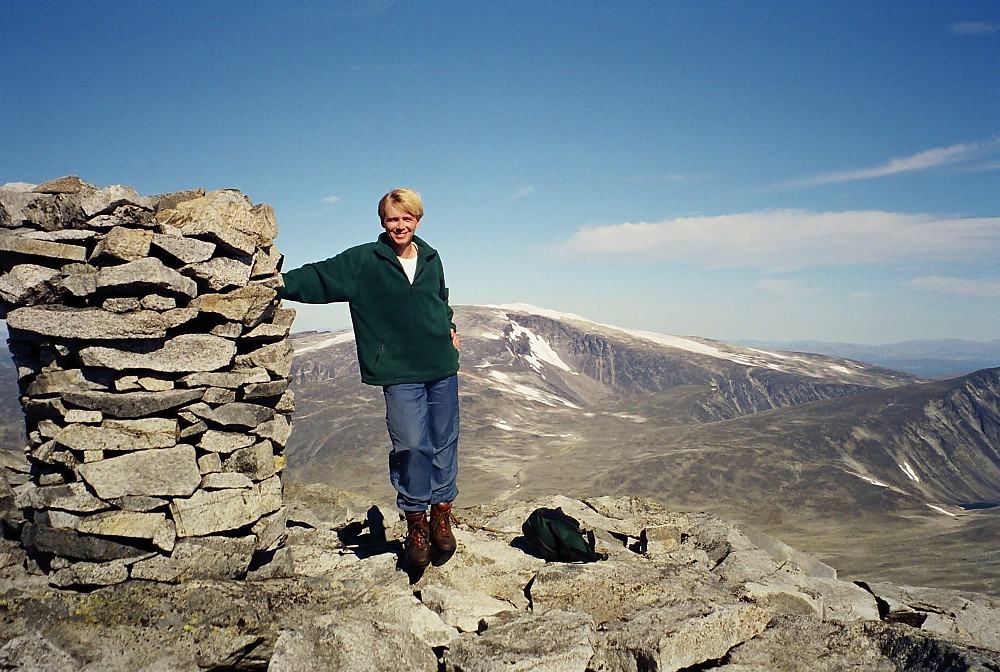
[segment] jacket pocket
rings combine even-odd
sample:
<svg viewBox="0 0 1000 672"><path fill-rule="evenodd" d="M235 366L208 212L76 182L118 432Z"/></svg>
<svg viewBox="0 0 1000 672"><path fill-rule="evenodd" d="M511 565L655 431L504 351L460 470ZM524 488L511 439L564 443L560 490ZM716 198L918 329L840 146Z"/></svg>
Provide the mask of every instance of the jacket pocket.
<svg viewBox="0 0 1000 672"><path fill-rule="evenodd" d="M382 355L386 345L386 341L382 340L373 360L371 364L370 371L374 374Z"/></svg>

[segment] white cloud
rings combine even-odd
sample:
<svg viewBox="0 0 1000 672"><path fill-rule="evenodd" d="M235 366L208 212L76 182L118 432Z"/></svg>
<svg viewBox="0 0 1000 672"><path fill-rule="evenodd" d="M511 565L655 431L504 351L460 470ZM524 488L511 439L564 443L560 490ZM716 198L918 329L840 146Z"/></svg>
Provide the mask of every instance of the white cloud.
<svg viewBox="0 0 1000 672"><path fill-rule="evenodd" d="M1000 218L941 218L925 214L903 214L878 211L816 212L787 209L716 216L684 217L657 223L642 222L580 228L560 249L566 253L599 253L603 256L636 261L664 260L708 267L751 268L785 271L812 267L941 261L958 262L984 261L1000 256Z"/></svg>
<svg viewBox="0 0 1000 672"><path fill-rule="evenodd" d="M798 180L793 180L778 186L784 188L809 187L875 178L903 173L926 170L938 167L965 164L993 156L1000 148L1000 140L995 138L984 142L966 143L927 150L905 157L893 158L881 165L826 173ZM991 160L986 166L995 164ZM983 170L980 165L976 170Z"/></svg>
<svg viewBox="0 0 1000 672"><path fill-rule="evenodd" d="M929 276L912 279L906 286L925 292L950 295L1000 299L1000 281L988 280L981 280L935 276Z"/></svg>
<svg viewBox="0 0 1000 672"><path fill-rule="evenodd" d="M531 195L535 193L536 190L534 186L529 185L521 188L513 195L507 199L507 202L512 202Z"/></svg>
<svg viewBox="0 0 1000 672"><path fill-rule="evenodd" d="M337 196L328 196L323 198L321 202L332 205L342 200Z"/></svg>
<svg viewBox="0 0 1000 672"><path fill-rule="evenodd" d="M970 21L966 22L960 22L952 24L948 27L950 32L957 35L979 35L990 34L1000 32L1000 23L994 23L978 21Z"/></svg>

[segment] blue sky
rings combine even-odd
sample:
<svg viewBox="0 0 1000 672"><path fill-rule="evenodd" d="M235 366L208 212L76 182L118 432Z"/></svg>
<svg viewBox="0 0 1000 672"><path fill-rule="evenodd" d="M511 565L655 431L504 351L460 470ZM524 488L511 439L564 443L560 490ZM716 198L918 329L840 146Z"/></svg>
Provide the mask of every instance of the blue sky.
<svg viewBox="0 0 1000 672"><path fill-rule="evenodd" d="M1000 2L339 2L57 2L8 0L0 17L0 182L38 182L73 173L96 185L131 184L143 195L194 188L236 188L276 209L287 268L318 260L378 235L377 200L392 187L409 186L423 193L426 213L419 233L442 253L454 304L528 303L630 328L721 339L810 339L876 343L928 338L994 339L1000 335ZM301 307L296 330L347 327L346 308Z"/></svg>

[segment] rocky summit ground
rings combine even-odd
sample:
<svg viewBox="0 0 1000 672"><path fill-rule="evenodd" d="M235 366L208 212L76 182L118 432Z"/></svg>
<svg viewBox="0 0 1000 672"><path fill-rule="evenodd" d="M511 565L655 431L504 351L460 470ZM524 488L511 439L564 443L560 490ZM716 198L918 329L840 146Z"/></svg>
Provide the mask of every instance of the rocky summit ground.
<svg viewBox="0 0 1000 672"><path fill-rule="evenodd" d="M830 567L762 533L706 514L670 512L650 500L631 498L570 499L558 496L529 502L499 502L457 511L459 549L451 558L439 558L418 576L405 572L400 565L402 522L394 506L317 485L289 487L289 550L296 570L284 578L227 581L193 580L175 584L130 580L107 586L54 587L44 575L27 573L20 549L14 543L4 548L0 600L0 670L125 671L269 670L275 672L322 670L445 670L462 672L504 670L859 670L1000 670L1000 601L980 594L841 581ZM521 537L521 523L537 506L560 507L594 531L606 560L587 564L547 563L527 553Z"/></svg>

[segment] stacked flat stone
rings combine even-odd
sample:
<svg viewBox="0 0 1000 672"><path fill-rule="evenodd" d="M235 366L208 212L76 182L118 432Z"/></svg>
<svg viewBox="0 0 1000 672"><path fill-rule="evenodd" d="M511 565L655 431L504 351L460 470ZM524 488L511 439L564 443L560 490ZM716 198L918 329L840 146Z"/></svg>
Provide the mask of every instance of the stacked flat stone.
<svg viewBox="0 0 1000 672"><path fill-rule="evenodd" d="M273 243L278 231L273 209L234 190L180 192L144 197L128 186L96 187L73 176L38 185L16 183L0 186L0 310L7 321L10 350L17 368L27 434L28 479L14 490L25 521L19 538L32 559L56 585L106 585L130 578L174 582L195 578L232 578L289 573L281 477L294 400L288 385L292 351L287 339L294 315L276 299L280 255Z"/></svg>

